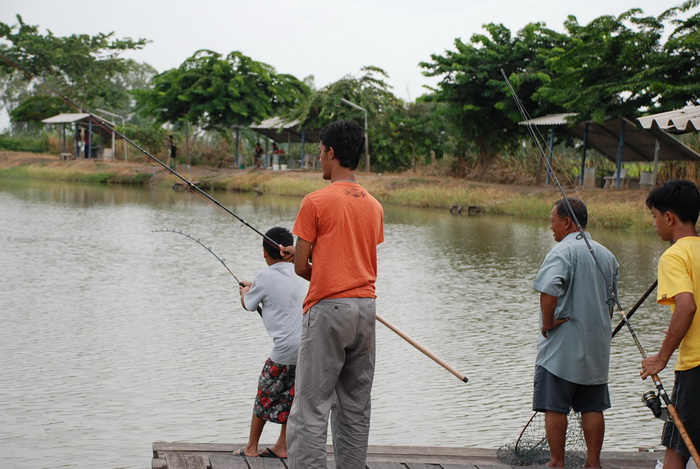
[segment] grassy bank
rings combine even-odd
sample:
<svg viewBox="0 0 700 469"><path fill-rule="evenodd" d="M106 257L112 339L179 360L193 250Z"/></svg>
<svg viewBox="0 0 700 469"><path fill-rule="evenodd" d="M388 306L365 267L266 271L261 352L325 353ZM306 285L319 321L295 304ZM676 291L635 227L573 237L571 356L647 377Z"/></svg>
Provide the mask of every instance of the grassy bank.
<svg viewBox="0 0 700 469"><path fill-rule="evenodd" d="M509 216L526 219L547 220L553 203L560 197L553 187L541 187L489 184L452 178L424 177L413 175L382 175L358 173L358 180L384 204L430 208L446 210L453 205L482 207L485 213ZM52 155L25 154L14 152L0 152L0 178L20 178L108 184L154 185L169 188L180 180L167 173L156 165L107 161L75 160L63 161ZM195 167L191 169L180 167L178 171L198 184L201 188L293 196L302 196L327 184L321 177L319 172L222 169ZM581 189L570 187L565 189L567 195L580 198L586 202L596 226L640 232L648 232L652 230L648 211L644 205L646 191L626 190Z"/></svg>

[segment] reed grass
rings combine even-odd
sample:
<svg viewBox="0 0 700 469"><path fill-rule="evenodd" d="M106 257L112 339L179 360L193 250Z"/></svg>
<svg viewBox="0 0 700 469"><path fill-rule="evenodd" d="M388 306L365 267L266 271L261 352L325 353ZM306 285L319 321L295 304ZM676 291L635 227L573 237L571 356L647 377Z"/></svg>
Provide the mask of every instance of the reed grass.
<svg viewBox="0 0 700 469"><path fill-rule="evenodd" d="M397 205L447 210L454 205L482 207L484 213L536 220L547 223L553 204L560 196L553 188L485 184L472 182L461 179L438 177L417 177L413 175L366 175L358 172L358 181L384 205ZM126 166L109 162L70 164L53 161L22 161L0 167L0 177L108 184L154 185L169 189L178 178L144 165ZM200 168L200 179L194 181L203 189L262 193L289 196L303 196L328 184L318 172L281 172L277 171L219 172L206 171ZM618 229L639 232L650 232L652 228L644 201L647 195L645 191L623 190L579 189L567 188L566 192L571 196L581 198L588 206L591 219L590 227Z"/></svg>
<svg viewBox="0 0 700 469"><path fill-rule="evenodd" d="M83 170L71 168L62 168L47 166L30 166L29 165L4 168L0 168L0 177L19 179L32 179L102 184L115 183L113 184L147 185L151 180L152 174L142 172L132 173L116 172L107 170L87 172Z"/></svg>

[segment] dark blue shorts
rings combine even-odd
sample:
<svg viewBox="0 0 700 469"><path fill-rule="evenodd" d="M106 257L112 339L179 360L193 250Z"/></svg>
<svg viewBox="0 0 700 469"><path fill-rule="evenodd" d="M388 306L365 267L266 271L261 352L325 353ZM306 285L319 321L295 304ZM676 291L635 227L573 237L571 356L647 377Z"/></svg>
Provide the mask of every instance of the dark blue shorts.
<svg viewBox="0 0 700 469"><path fill-rule="evenodd" d="M700 393L700 366L684 371L676 371L674 385L671 399L685 428L695 446L700 445L700 398L698 397ZM664 426L662 436L662 445L666 447L671 448L679 454L688 458L690 454L677 429L672 421L667 421Z"/></svg>
<svg viewBox="0 0 700 469"><path fill-rule="evenodd" d="M580 385L555 376L543 367L538 365L535 370L533 400L533 410L538 412L553 411L568 414L571 408L576 412L584 413L589 412L602 412L611 407L609 393L607 384L591 385Z"/></svg>

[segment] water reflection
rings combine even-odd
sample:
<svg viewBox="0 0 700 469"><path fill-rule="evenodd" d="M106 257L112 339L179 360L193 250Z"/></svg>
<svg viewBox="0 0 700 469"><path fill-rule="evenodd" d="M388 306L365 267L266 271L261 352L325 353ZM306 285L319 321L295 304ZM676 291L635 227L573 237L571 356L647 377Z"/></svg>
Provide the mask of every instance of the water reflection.
<svg viewBox="0 0 700 469"><path fill-rule="evenodd" d="M260 237L208 202L185 192L0 180L0 232L2 275L0 346L0 465L7 467L143 467L150 457L150 444L155 440L225 442L245 440L259 369L271 345L257 316L240 309L236 284L226 270L197 244L170 233L152 233L153 229L174 228L204 239L240 278L250 278L264 266ZM378 361L373 400L372 444L397 444L496 447L514 441L529 415L537 324L537 296L531 287L536 271L553 241L546 224L485 217L457 217L441 211L386 207L386 242L381 246L378 312L471 378L465 385L383 326L378 326ZM639 399L647 386L638 379L639 353L625 330L614 340L611 376L613 408L608 414L606 449L657 447L660 427ZM665 247L653 236L593 231L593 237L611 247L621 262L620 301L628 309L654 280L656 260ZM214 196L258 229L292 225L300 200L215 192ZM635 314L633 323L643 343L653 352L660 342L669 312L649 302ZM273 441L274 427L262 439ZM670 389L671 374L662 374Z"/></svg>

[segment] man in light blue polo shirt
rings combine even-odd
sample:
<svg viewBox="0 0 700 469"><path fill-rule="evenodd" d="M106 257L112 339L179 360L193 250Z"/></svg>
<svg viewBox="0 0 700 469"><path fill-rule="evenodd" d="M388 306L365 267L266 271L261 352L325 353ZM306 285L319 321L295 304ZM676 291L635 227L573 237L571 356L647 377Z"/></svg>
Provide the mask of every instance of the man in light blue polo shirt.
<svg viewBox="0 0 700 469"><path fill-rule="evenodd" d="M618 263L613 254L600 244L592 240L586 231L584 240L562 198L552 209L550 220L554 238L558 242L547 255L536 277L534 288L540 292L541 313L533 397L533 410L545 412L545 428L550 450L549 467L564 467L564 455L568 413L571 408L582 415L582 424L588 451L585 468L601 468L600 457L604 436L604 422L603 411L611 407L607 384L610 354L612 305L607 304L613 293L617 291ZM582 228L586 227L588 217L586 205L581 200L568 198L569 206Z"/></svg>

